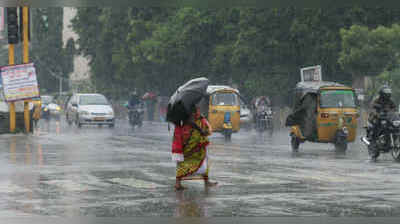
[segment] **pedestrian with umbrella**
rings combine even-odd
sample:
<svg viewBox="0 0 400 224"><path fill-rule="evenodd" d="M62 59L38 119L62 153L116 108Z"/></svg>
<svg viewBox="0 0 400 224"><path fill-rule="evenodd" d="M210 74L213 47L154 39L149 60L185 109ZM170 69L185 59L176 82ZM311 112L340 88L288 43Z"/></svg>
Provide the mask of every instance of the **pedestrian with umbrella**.
<svg viewBox="0 0 400 224"><path fill-rule="evenodd" d="M157 98L157 95L155 93L151 92L147 92L142 96L142 100L144 100L146 104L147 112L147 116L149 121L153 121L154 117L155 106Z"/></svg>
<svg viewBox="0 0 400 224"><path fill-rule="evenodd" d="M214 186L218 183L209 181L208 174L209 170L208 161L208 156L207 147L209 144L208 136L212 134L212 129L206 118L201 115L198 104L206 95L209 82L207 78L198 78L189 81L178 89L171 97L168 104L167 115L167 121L174 123L175 127L172 148L172 160L177 162L176 171L176 179L175 190L183 190L184 188L181 184L182 179L183 180L203 179L206 187L210 186Z"/></svg>

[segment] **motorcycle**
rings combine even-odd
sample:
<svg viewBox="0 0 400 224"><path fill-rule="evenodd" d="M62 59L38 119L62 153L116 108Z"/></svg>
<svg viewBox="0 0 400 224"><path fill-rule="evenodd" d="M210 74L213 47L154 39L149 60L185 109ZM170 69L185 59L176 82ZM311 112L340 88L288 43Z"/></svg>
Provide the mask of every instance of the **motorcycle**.
<svg viewBox="0 0 400 224"><path fill-rule="evenodd" d="M400 162L400 117L398 113L382 111L376 124L375 131L373 138L376 140L374 142L370 142L366 136L362 137L361 140L368 147L368 151L370 156L373 161L376 161L381 153L391 153L393 158L396 162ZM368 123L368 128L372 128L372 124Z"/></svg>
<svg viewBox="0 0 400 224"><path fill-rule="evenodd" d="M143 123L143 119L144 113L143 105L141 104L139 104L132 108L128 108L129 110L128 114L129 112L128 118L129 116L129 122L131 126L132 127L134 128L136 126L141 127Z"/></svg>
<svg viewBox="0 0 400 224"><path fill-rule="evenodd" d="M272 108L266 108L263 106L262 106L257 110L256 117L256 130L260 132L264 132L266 130L270 130L272 133L273 129L273 113L271 109Z"/></svg>
<svg viewBox="0 0 400 224"><path fill-rule="evenodd" d="M51 120L50 119L50 110L48 106L49 105L46 105L42 104L41 118L47 121Z"/></svg>

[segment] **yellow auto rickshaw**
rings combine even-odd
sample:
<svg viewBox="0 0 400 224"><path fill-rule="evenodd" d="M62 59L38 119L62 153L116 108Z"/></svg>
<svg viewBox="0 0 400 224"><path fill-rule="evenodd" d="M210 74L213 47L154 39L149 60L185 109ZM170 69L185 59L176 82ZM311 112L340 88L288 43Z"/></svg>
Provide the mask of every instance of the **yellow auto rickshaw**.
<svg viewBox="0 0 400 224"><path fill-rule="evenodd" d="M287 117L286 125L291 127L290 133L292 150L297 153L300 144L306 141L321 143L334 143L336 152L346 152L348 142L354 142L357 133L357 120L359 116L357 105L356 95L354 89L337 83L319 81L321 82L302 82L298 83L295 89L295 104L293 113Z"/></svg>
<svg viewBox="0 0 400 224"><path fill-rule="evenodd" d="M207 91L208 96L205 102L206 106L201 108L206 108L201 112L206 115L213 130L213 132L217 132L221 133L225 136L225 140L230 141L232 133L237 133L240 129L240 104L239 91L235 89L228 86L217 86L209 85Z"/></svg>

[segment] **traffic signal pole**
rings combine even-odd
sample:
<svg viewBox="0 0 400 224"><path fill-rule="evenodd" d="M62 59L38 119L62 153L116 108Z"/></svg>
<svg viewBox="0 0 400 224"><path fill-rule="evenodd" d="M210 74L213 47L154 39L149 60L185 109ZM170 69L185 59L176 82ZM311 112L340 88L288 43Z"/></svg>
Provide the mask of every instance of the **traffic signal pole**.
<svg viewBox="0 0 400 224"><path fill-rule="evenodd" d="M18 42L18 24L17 9L14 7L9 7L11 8L7 8L7 28L8 32L9 54L9 64L14 66L15 62L15 51L14 47ZM11 102L9 105L9 124L10 132L14 132L15 131L16 123L15 102Z"/></svg>
<svg viewBox="0 0 400 224"><path fill-rule="evenodd" d="M28 38L29 32L29 20L28 7L24 6L22 15L23 17L23 28L22 26L23 32L23 63L29 63L29 42ZM30 122L31 118L29 109L29 105L30 101L25 100L27 101L24 101L24 120L26 133L30 133Z"/></svg>
<svg viewBox="0 0 400 224"><path fill-rule="evenodd" d="M9 51L9 65L15 65L15 44L18 44L20 42L18 33L20 28L22 34L23 48L23 63L29 63L29 8L25 6L20 11L20 16L22 23L18 29L18 22L17 7L11 7L7 8L7 19ZM30 131L30 124L31 118L29 108L29 104L32 100L24 100L24 116L25 130L28 134ZM15 103L10 101L9 108L10 132L15 132L16 124L16 118Z"/></svg>
<svg viewBox="0 0 400 224"><path fill-rule="evenodd" d="M11 102L9 105L9 124L10 132L14 132L15 131L16 123L15 103ZM15 64L14 49L14 44L9 44L9 65L13 65Z"/></svg>

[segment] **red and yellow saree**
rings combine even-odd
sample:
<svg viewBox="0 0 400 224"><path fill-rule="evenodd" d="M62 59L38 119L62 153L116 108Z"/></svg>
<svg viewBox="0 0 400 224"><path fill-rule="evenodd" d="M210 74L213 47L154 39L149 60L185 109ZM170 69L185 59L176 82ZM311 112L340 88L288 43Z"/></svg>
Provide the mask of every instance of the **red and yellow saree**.
<svg viewBox="0 0 400 224"><path fill-rule="evenodd" d="M177 162L176 173L176 178L183 179L197 179L194 177L198 175L203 176L208 176L208 161L207 146L209 145L208 136L211 132L209 124L205 118L199 118L194 122L200 130L196 129L194 125L190 124L185 124L182 126L175 126L174 137L172 147L172 159Z"/></svg>

